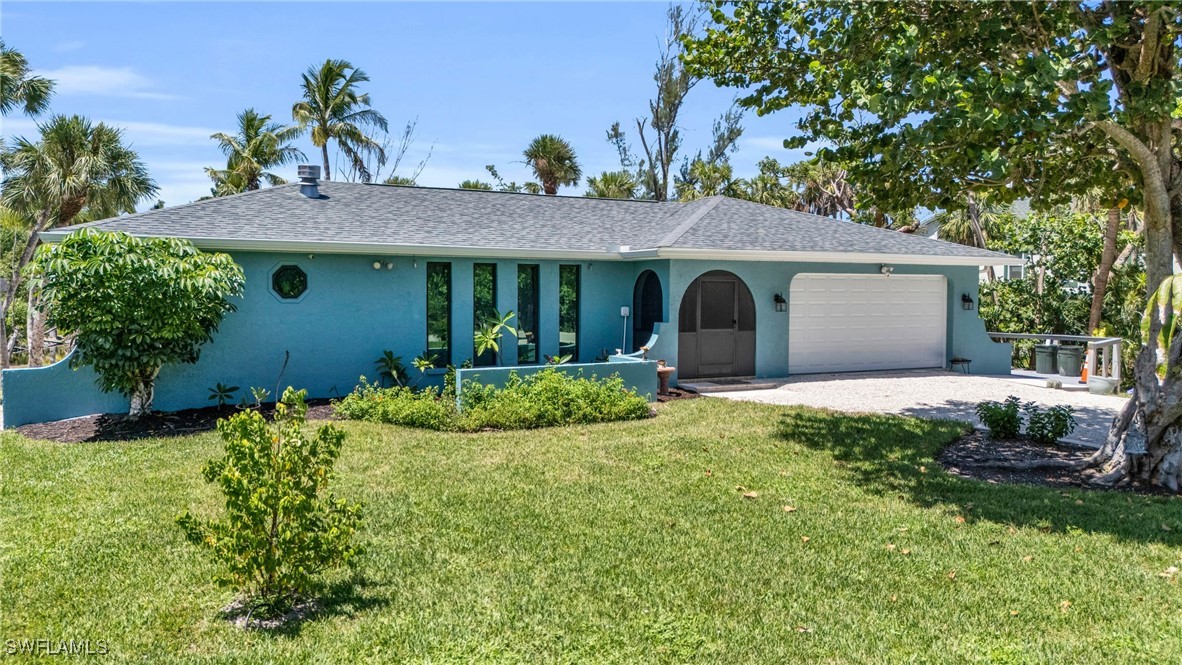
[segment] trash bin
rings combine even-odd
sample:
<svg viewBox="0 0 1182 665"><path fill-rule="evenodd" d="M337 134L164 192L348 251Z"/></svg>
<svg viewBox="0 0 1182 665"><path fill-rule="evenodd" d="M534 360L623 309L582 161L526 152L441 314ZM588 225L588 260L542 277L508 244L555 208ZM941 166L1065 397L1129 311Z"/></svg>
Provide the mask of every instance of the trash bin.
<svg viewBox="0 0 1182 665"><path fill-rule="evenodd" d="M1056 358L1056 345L1038 345L1034 347L1035 363L1035 371L1041 374L1055 374L1057 369Z"/></svg>
<svg viewBox="0 0 1182 665"><path fill-rule="evenodd" d="M1059 346L1057 352L1057 361L1059 372L1062 376L1080 377L1081 373L1082 348L1077 346Z"/></svg>

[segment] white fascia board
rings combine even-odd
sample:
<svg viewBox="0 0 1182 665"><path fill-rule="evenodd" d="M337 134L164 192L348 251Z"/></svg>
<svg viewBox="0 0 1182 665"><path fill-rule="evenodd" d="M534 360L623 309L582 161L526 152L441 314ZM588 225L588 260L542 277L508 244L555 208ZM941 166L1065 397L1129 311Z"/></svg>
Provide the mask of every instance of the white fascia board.
<svg viewBox="0 0 1182 665"><path fill-rule="evenodd" d="M868 253L850 252L804 252L740 250L720 250L677 248L659 248L655 253L658 258L669 258L710 260L826 263L886 264L907 265L934 265L943 266L1024 265L1025 261L1019 258L1000 254L988 257Z"/></svg>
<svg viewBox="0 0 1182 665"><path fill-rule="evenodd" d="M548 259L561 260L621 260L621 253L602 250L560 250L497 248L460 246L442 246L384 243L346 242L324 242L273 240L239 239L177 236L200 249L227 252L242 251L263 252L303 253L394 256L398 255L417 256ZM41 239L46 242L57 242L65 238L67 234L54 231L41 233ZM133 234L138 237L155 237Z"/></svg>
<svg viewBox="0 0 1182 665"><path fill-rule="evenodd" d="M840 252L800 252L674 248L583 250L493 248L469 246L442 246L388 243L294 241L197 237L181 237L202 250L298 253L395 255L509 259L629 261L667 258L736 261L875 264L977 266L1026 265L1023 259L1001 255L990 257L938 256ZM51 243L64 239L68 234L56 230L43 232L39 235L43 241Z"/></svg>

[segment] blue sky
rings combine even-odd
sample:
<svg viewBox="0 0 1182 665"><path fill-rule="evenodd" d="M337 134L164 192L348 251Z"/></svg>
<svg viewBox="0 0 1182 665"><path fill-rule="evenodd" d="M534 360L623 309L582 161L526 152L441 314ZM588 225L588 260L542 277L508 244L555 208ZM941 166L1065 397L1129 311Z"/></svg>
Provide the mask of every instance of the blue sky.
<svg viewBox="0 0 1182 665"><path fill-rule="evenodd" d="M645 113L653 88L651 76L664 28L665 3L140 3L29 3L6 0L0 7L0 30L9 46L24 52L35 69L59 82L52 112L85 115L120 127L147 163L169 206L207 195L210 185L202 167L225 164L209 134L233 129L236 114L249 106L287 123L303 70L329 57L346 59L368 72L373 105L389 119L392 131L418 116L418 139L398 172L406 174L434 147L419 184L450 187L467 178L488 179L483 166L495 162L506 179L528 179L520 153L532 137L544 132L560 134L574 145L586 175L619 167L614 148L603 139L615 119L631 127L634 118ZM732 160L737 176L749 175L765 154L790 162L803 157L803 152L783 150L781 141L794 133L793 116L784 112L763 118L747 113L744 136ZM737 92L703 81L691 92L682 114L687 153L708 145L712 121L729 107ZM35 135L34 121L14 116L4 119L3 135ZM321 160L306 139L301 146L314 164ZM294 179L294 165L279 173ZM582 186L561 193L582 194Z"/></svg>

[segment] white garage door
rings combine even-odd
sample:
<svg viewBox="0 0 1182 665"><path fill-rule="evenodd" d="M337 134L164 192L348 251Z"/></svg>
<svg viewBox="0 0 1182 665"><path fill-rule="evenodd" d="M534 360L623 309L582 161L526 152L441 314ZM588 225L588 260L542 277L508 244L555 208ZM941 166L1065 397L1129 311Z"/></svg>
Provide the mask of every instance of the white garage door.
<svg viewBox="0 0 1182 665"><path fill-rule="evenodd" d="M800 274L792 280L790 289L789 370L790 374L944 367L946 360L947 285L943 276Z"/></svg>

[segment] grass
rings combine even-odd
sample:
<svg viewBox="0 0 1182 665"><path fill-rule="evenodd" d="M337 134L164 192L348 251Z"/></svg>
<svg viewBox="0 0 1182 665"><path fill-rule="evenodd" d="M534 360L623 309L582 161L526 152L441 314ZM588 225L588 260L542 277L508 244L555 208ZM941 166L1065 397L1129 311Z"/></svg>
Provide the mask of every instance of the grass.
<svg viewBox="0 0 1182 665"><path fill-rule="evenodd" d="M349 435L339 467L339 493L366 502L365 553L354 570L332 575L320 618L284 633L238 632L217 617L232 593L209 582L214 570L202 552L183 542L172 518L190 506L202 514L218 510L217 495L198 477L201 464L221 450L215 435L113 444L55 444L0 436L0 581L0 638L105 639L115 660L210 662L1002 662L1175 662L1182 651L1182 593L1167 568L1182 565L1182 503L1175 499L980 483L945 475L931 459L940 446L963 433L961 424L700 399L669 404L648 421L513 433L441 434L363 423L343 423Z"/></svg>

